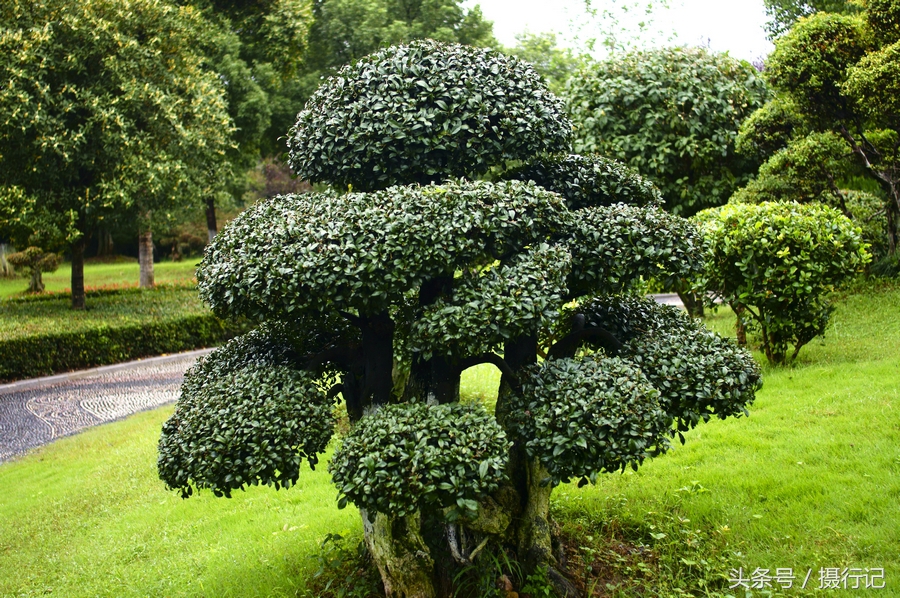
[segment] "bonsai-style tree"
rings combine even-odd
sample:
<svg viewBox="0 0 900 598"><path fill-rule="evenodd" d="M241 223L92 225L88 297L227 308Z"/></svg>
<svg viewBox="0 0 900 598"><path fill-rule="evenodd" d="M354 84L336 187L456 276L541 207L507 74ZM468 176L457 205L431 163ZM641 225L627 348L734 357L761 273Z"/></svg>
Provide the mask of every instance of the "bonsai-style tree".
<svg viewBox="0 0 900 598"><path fill-rule="evenodd" d="M22 274L30 280L26 293L42 293L45 288L42 277L43 272L53 272L57 270L61 262L60 254L45 252L38 247L31 246L22 251L10 254L7 257L9 264L18 269L22 270Z"/></svg>
<svg viewBox="0 0 900 598"><path fill-rule="evenodd" d="M509 550L530 572L541 567L561 594L576 595L553 553L548 499L555 485L636 466L667 449L672 436L714 416L741 415L754 395L760 373L747 353L670 308L627 294L641 276L684 276L701 268L702 240L693 225L660 209L658 190L626 167L600 158L556 155L567 147L569 128L560 103L527 64L493 51L425 41L385 49L341 70L314 94L289 134L290 162L297 176L351 191L281 196L257 204L224 228L207 250L197 275L202 296L221 317L248 317L260 326L209 355L187 374L178 406L160 436L159 475L185 497L204 487L221 496L260 483L289 488L298 478L302 460L314 466L333 434L335 400L340 395L352 426L329 463L341 508L352 502L360 509L365 539L390 597L450 596L461 569L490 551ZM495 409L460 402L460 373L479 363L493 363L502 373ZM494 180L465 180L481 174Z"/></svg>

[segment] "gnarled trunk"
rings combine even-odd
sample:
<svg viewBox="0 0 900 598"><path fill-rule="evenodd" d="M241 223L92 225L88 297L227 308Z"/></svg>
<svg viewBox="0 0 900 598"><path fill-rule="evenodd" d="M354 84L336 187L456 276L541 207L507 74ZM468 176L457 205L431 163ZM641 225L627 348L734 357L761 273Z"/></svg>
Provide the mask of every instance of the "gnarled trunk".
<svg viewBox="0 0 900 598"><path fill-rule="evenodd" d="M421 534L421 516L417 513L404 517L394 517L377 512L372 520L365 509L361 509L365 541L368 549L380 573L387 598L436 598L433 581L434 563L429 550Z"/></svg>
<svg viewBox="0 0 900 598"><path fill-rule="evenodd" d="M27 293L41 293L45 290L45 286L42 280L42 272L38 267L34 267L32 270L28 289Z"/></svg>

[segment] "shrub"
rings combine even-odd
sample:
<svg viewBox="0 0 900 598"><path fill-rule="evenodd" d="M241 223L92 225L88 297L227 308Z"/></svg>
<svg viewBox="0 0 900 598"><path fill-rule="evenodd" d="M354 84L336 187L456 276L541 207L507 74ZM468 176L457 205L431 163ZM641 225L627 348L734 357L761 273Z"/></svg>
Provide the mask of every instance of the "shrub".
<svg viewBox="0 0 900 598"><path fill-rule="evenodd" d="M808 204L765 202L757 205L733 204L701 212L695 216L709 242L705 288L722 297L740 317L746 313L761 332L763 350L772 364L785 364L789 344L795 345L790 360L795 359L802 346L825 331L830 311L827 296L840 282L860 271L870 258L857 228L837 210L820 204Z"/></svg>
<svg viewBox="0 0 900 598"><path fill-rule="evenodd" d="M6 259L14 267L23 270L23 276L30 278L27 293L40 293L44 291L44 286L41 273L48 272L53 272L57 270L62 260L59 254L45 252L37 247L31 246L20 252L9 254Z"/></svg>

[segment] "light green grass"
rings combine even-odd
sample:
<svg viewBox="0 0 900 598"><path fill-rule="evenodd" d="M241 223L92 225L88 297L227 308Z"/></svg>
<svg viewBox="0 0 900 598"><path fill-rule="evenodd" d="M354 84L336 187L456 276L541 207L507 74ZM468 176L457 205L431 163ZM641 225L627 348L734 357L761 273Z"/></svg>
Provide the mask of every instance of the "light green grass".
<svg viewBox="0 0 900 598"><path fill-rule="evenodd" d="M89 289L128 286L137 286L139 279L139 264L135 263L85 264L84 275L85 286ZM194 279L198 258L179 262L161 262L154 264L154 280L159 283L185 283ZM65 262L56 272L43 274L43 279L46 292L62 292L71 289L71 265ZM1 278L0 283L0 299L23 294L28 285L28 280L24 278Z"/></svg>
<svg viewBox="0 0 900 598"><path fill-rule="evenodd" d="M687 443L633 473L606 475L597 486L559 488L554 494L554 511L565 532L574 535L575 561L583 555L606 553L613 596L675 596L680 588L702 595L700 582L727 591L728 568L793 568L801 578L813 567L812 587L817 587L819 567L884 567L887 589L864 591L786 592L790 595L900 597L900 290L895 286L842 297L826 338L805 347L795 368L764 368L764 386L746 418L710 422L687 434ZM351 509L339 511L324 465L312 473L304 467L297 488L277 493L267 488L253 488L226 501L208 493L183 501L156 480L155 452L160 426L172 409L166 407L59 441L19 461L0 465L0 596L52 594L70 596L295 596L314 570L318 545L328 532L359 534L358 515ZM495 371L483 366L465 377L462 390L471 398L491 396L499 379ZM730 331L732 318L725 309L708 321L716 329Z"/></svg>
<svg viewBox="0 0 900 598"><path fill-rule="evenodd" d="M336 510L334 489L323 466L312 472L305 466L297 486L281 493L265 487L235 493L232 499L218 499L207 491L184 501L174 492L166 491L156 475L156 445L162 423L172 411L170 406L93 429L74 437L63 439L25 458L0 468L0 596L50 595L71 597L186 596L234 597L257 596L294 596L316 565L312 558L326 534L359 528L358 514L352 509Z"/></svg>

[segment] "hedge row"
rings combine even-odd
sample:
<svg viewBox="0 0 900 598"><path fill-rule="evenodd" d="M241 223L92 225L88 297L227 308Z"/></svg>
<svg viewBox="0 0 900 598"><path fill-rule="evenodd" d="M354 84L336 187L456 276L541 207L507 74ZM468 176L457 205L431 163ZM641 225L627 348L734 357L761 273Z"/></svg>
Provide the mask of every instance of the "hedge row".
<svg viewBox="0 0 900 598"><path fill-rule="evenodd" d="M137 290L100 296L88 297L88 310L74 313L70 308L68 296L45 301L13 300L0 301L0 381L8 381L121 362L139 358L217 345L244 331L242 327L224 323L215 317L199 300L196 288L168 288L141 291Z"/></svg>

